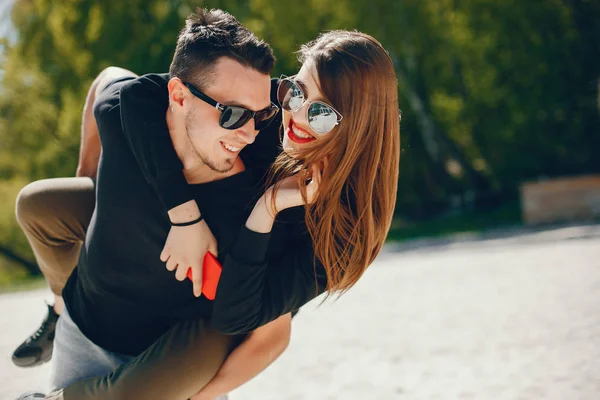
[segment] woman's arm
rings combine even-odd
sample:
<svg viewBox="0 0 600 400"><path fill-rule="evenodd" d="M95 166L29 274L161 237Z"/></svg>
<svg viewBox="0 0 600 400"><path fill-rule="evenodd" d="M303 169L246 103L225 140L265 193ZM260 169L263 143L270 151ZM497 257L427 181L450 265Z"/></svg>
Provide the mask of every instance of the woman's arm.
<svg viewBox="0 0 600 400"><path fill-rule="evenodd" d="M249 381L267 368L285 351L289 344L291 332L291 314L288 313L250 333L245 341L236 348L229 356L215 377L210 381L208 385L190 400L212 400L233 390Z"/></svg>
<svg viewBox="0 0 600 400"><path fill-rule="evenodd" d="M126 140L145 178L154 188L166 212L193 199L182 170L183 165L173 146L166 121L166 114L169 104L168 75L148 74L133 80L122 87L120 93L121 121Z"/></svg>
<svg viewBox="0 0 600 400"><path fill-rule="evenodd" d="M145 179L150 183L168 215L171 222L182 223L195 220L202 214L193 198L183 173L183 165L174 148L166 121L166 114L169 102L169 95L167 85L168 79L166 75L149 74L132 81L122 87L120 93L121 120L124 135ZM178 279L183 280L188 267L192 269L194 295L200 296L202 285L202 264L206 251L217 255L217 242L204 220L190 226L171 228L160 256L168 269L172 271L179 266Z"/></svg>
<svg viewBox="0 0 600 400"><path fill-rule="evenodd" d="M308 233L304 224L304 209L297 207L305 202L300 190L300 185L306 185L306 202L312 202L318 194L321 177L321 169L314 166L310 168L312 180L306 181L307 175L295 175L282 180L276 195L275 205L271 200L274 192L270 189L258 200L244 227L240 231L231 250L225 259L214 303L211 324L217 330L226 334L237 334L249 332L283 315L299 308L320 294L324 292L327 286L327 276L324 267L316 258L311 237ZM290 208L296 208L285 212L296 217L286 223L294 225L293 233L280 245L283 249L278 256L272 256L267 253L271 236L271 230L278 212Z"/></svg>
<svg viewBox="0 0 600 400"><path fill-rule="evenodd" d="M243 226L232 249L225 259L213 307L211 326L218 331L225 334L240 334L250 332L274 320L280 316L299 308L325 291L327 284L327 276L321 263L315 259L312 241L307 232L299 233L284 244L285 249L280 256L266 259L271 233L256 233Z"/></svg>
<svg viewBox="0 0 600 400"><path fill-rule="evenodd" d="M101 146L98 129L93 111L93 106L98 93L110 82L123 77L137 77L136 74L128 70L116 67L110 67L103 70L95 79L92 83L88 92L82 115L81 139L79 157L76 175L78 177L86 177L95 178L96 176L101 150Z"/></svg>

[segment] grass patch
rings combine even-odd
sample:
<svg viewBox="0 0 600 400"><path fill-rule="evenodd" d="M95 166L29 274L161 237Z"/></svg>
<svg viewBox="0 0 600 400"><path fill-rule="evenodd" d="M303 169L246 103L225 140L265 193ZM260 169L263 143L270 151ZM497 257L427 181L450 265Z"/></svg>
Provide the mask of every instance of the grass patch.
<svg viewBox="0 0 600 400"><path fill-rule="evenodd" d="M31 276L26 269L19 265L0 256L0 293L26 290L37 289L46 286L45 279L41 276Z"/></svg>
<svg viewBox="0 0 600 400"><path fill-rule="evenodd" d="M29 278L18 280L14 280L0 285L0 293L15 292L34 290L40 289L49 287L46 281L43 277L27 277Z"/></svg>
<svg viewBox="0 0 600 400"><path fill-rule="evenodd" d="M387 240L390 241L399 241L425 237L436 237L443 236L454 233L467 232L478 232L504 226L512 226L521 224L521 212L519 200L514 200L491 209L467 212L458 214L454 214L428 220L418 221L411 221L404 219L398 219L393 222Z"/></svg>

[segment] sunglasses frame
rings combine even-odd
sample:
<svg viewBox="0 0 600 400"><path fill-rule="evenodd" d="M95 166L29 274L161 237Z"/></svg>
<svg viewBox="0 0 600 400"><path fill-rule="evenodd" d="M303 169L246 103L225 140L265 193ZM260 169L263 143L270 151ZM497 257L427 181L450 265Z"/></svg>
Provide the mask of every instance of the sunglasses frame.
<svg viewBox="0 0 600 400"><path fill-rule="evenodd" d="M270 107L257 111L253 111L241 106L230 106L224 105L218 102L198 89L191 83L182 81L182 82L194 96L217 109L221 114L219 120L219 126L224 129L231 130L239 129L252 119L255 119L255 128L257 127L258 123L255 118L256 115L262 112L275 111L271 117L267 121L264 126L261 126L259 130L266 129L275 118L280 109L277 105L272 102ZM224 114L229 109L241 109L251 114L240 126L235 126L237 123L229 127L223 126L222 118Z"/></svg>
<svg viewBox="0 0 600 400"><path fill-rule="evenodd" d="M277 93L278 101L281 103L279 97L279 90L281 86L283 81L288 81L297 87L298 87L302 94L304 100L300 106L295 109L287 109L281 104L281 108L289 112L293 113L297 111L301 108L308 102L308 106L306 108L306 120L313 131L321 135L327 134L333 130L335 126L339 125L343 118L342 114L337 111L334 107L329 104L319 100L315 101L309 101L303 88L293 79L296 75L291 76L281 75L279 79L278 89ZM337 116L336 122L331 129L325 132L319 132L311 125L309 121L309 117L308 113L310 108L313 104L319 104L323 105L332 109Z"/></svg>

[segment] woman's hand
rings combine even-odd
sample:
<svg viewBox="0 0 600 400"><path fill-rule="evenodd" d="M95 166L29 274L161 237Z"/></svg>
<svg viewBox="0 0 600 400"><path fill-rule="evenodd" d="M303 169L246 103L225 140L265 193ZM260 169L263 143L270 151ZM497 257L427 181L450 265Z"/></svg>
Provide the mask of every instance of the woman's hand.
<svg viewBox="0 0 600 400"><path fill-rule="evenodd" d="M197 298L201 295L202 287L202 280L203 262L206 252L210 252L216 256L218 255L217 248L217 241L204 220L195 224L182 227L172 226L169 233L162 252L160 256L161 261L166 262L166 268L170 271L177 270L175 276L179 281L183 281L186 277L188 269L192 268L193 286L194 294ZM174 208L169 211L169 217L172 222L184 222L197 219L200 213L194 200Z"/></svg>
<svg viewBox="0 0 600 400"><path fill-rule="evenodd" d="M301 172L286 178L282 180L278 187L276 194L275 205L275 210L272 210L272 205L273 187L269 188L265 194L265 199L267 207L275 214L285 209L312 203L316 199L321 181L323 163L319 163L311 166L306 172ZM301 189L303 185L306 187L306 203L303 199Z"/></svg>
<svg viewBox="0 0 600 400"><path fill-rule="evenodd" d="M312 203L316 198L321 180L321 169L316 166L309 168L309 174L303 172L296 174L282 180L276 194L275 205L273 209L273 187L270 188L260 197L245 224L246 228L254 232L263 233L271 232L277 213L285 209L305 204L301 191L301 186L305 184L307 195L307 203Z"/></svg>

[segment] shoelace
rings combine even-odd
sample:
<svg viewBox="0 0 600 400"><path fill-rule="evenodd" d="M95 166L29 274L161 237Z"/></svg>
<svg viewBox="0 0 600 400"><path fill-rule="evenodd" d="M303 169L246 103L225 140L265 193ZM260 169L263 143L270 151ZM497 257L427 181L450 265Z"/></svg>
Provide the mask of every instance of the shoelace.
<svg viewBox="0 0 600 400"><path fill-rule="evenodd" d="M42 323L40 327L35 333L31 335L29 342L39 339L47 330L48 328L48 319L45 319Z"/></svg>

